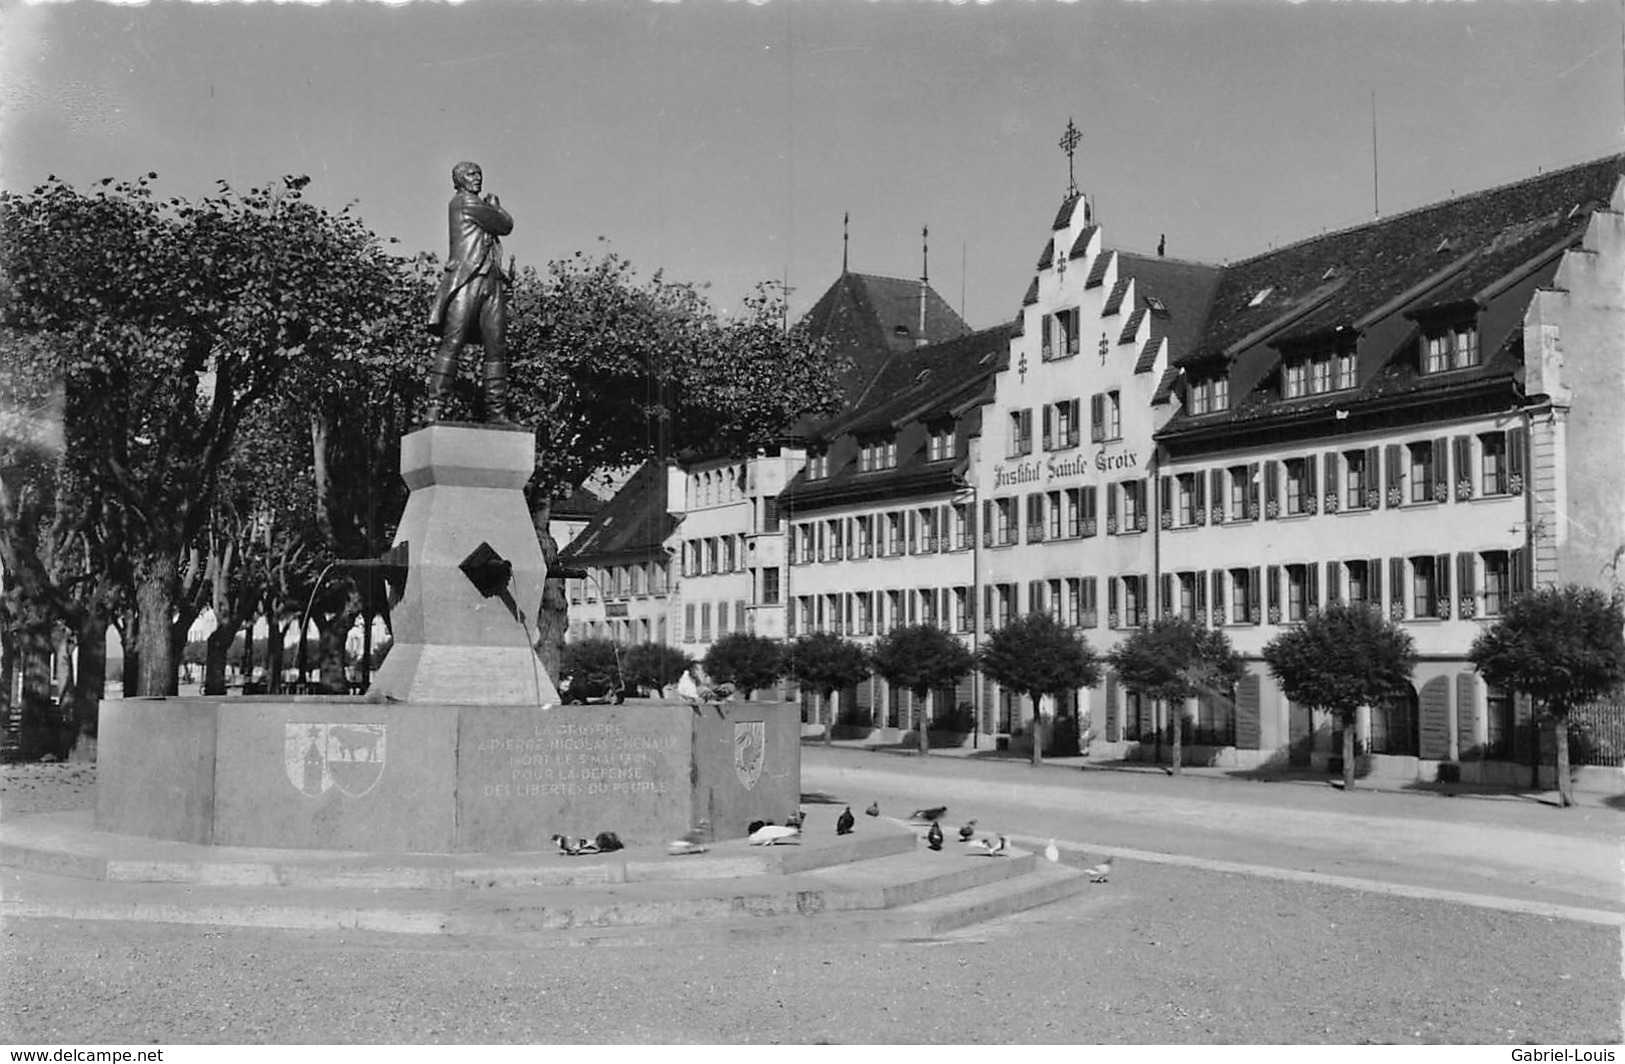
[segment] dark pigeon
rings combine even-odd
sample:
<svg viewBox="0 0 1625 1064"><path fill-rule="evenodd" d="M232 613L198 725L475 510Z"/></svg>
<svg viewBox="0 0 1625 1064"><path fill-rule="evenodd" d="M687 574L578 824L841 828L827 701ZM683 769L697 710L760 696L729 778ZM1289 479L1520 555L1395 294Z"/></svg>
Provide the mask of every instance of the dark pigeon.
<svg viewBox="0 0 1625 1064"><path fill-rule="evenodd" d="M836 824L837 835L842 835L851 834L855 825L855 819L849 805L838 818Z"/></svg>

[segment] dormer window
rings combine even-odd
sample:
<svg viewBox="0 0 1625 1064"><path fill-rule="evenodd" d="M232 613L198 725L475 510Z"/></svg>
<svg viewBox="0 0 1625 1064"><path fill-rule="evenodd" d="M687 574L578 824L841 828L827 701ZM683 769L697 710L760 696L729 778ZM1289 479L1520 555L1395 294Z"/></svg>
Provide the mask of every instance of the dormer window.
<svg viewBox="0 0 1625 1064"><path fill-rule="evenodd" d="M827 449L809 453L807 468L807 480L818 480L827 479L830 474L829 454Z"/></svg>
<svg viewBox="0 0 1625 1064"><path fill-rule="evenodd" d="M1422 341L1423 348L1421 368L1424 375L1472 367L1480 364L1481 358L1476 323L1469 322L1455 325L1439 331L1426 333Z"/></svg>
<svg viewBox="0 0 1625 1064"><path fill-rule="evenodd" d="M954 426L952 420L933 424L928 427L927 450L927 460L933 462L956 458L956 440Z"/></svg>
<svg viewBox="0 0 1625 1064"><path fill-rule="evenodd" d="M868 472L895 468L897 463L896 437L870 438L860 444L859 472Z"/></svg>
<svg viewBox="0 0 1625 1064"><path fill-rule="evenodd" d="M1202 380L1194 381L1189 386L1187 394L1189 413L1193 415L1200 415L1225 411L1228 407L1228 378L1222 375Z"/></svg>
<svg viewBox="0 0 1625 1064"><path fill-rule="evenodd" d="M1290 358L1282 365L1282 397L1288 399L1352 389L1356 382L1356 366L1354 353L1350 351L1338 352L1326 352Z"/></svg>

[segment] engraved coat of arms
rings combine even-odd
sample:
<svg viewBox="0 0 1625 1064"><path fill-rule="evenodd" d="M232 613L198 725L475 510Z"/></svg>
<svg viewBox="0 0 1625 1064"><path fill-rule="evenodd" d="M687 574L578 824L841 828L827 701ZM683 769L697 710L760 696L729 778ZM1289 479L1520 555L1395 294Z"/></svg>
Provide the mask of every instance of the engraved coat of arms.
<svg viewBox="0 0 1625 1064"><path fill-rule="evenodd" d="M759 778L765 759L765 721L735 721L734 739L736 772L745 789L752 789Z"/></svg>
<svg viewBox="0 0 1625 1064"><path fill-rule="evenodd" d="M372 790L383 774L385 763L385 724L287 722L285 726L285 772L293 786L308 796L316 797L335 787L349 797L360 798Z"/></svg>

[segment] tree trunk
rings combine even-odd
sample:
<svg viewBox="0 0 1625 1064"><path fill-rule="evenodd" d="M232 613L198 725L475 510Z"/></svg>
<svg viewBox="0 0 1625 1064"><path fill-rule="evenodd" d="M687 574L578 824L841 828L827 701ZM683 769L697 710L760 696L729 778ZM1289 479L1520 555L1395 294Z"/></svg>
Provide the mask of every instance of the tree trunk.
<svg viewBox="0 0 1625 1064"><path fill-rule="evenodd" d="M549 676L558 681L563 646L568 624L568 603L564 580L550 576L544 583L541 601L537 606L535 616L536 641L534 648ZM549 529L551 500L541 497L544 492L529 493L533 528L536 533L545 565L550 569L555 565L559 548ZM521 610L528 612L529 604L519 603Z"/></svg>
<svg viewBox="0 0 1625 1064"><path fill-rule="evenodd" d="M319 682L327 692L337 694L349 694L349 683L346 668L346 644L348 633L353 626L358 612L358 602L353 594L339 613L318 620Z"/></svg>
<svg viewBox="0 0 1625 1064"><path fill-rule="evenodd" d="M1343 761L1343 780L1345 792L1355 788L1355 723L1357 718L1352 715L1345 720L1342 731L1343 739L1342 743Z"/></svg>
<svg viewBox="0 0 1625 1064"><path fill-rule="evenodd" d="M1183 700L1170 698L1166 700L1168 719L1171 729L1171 752L1172 772L1176 775L1182 775L1182 744Z"/></svg>
<svg viewBox="0 0 1625 1064"><path fill-rule="evenodd" d="M1573 805L1573 785L1571 774L1568 741L1568 713L1566 709L1561 712L1553 714L1553 726L1557 780L1560 806L1566 808Z"/></svg>
<svg viewBox="0 0 1625 1064"><path fill-rule="evenodd" d="M278 622L273 613L267 612L268 632L265 663L267 674L267 693L279 694L284 692L283 672L284 668L284 650L287 631L287 625Z"/></svg>
<svg viewBox="0 0 1625 1064"><path fill-rule="evenodd" d="M832 745L833 735L837 714L834 700L835 696L834 690L824 692L824 698L827 709L827 722L824 737L825 746Z"/></svg>
<svg viewBox="0 0 1625 1064"><path fill-rule="evenodd" d="M1041 722L1041 693L1033 691L1030 695L1032 701L1033 711L1031 722L1032 749L1030 757L1030 764L1034 767L1042 766L1043 760Z"/></svg>
<svg viewBox="0 0 1625 1064"><path fill-rule="evenodd" d="M176 574L176 564L173 554L158 552L137 558L135 574L139 656L137 696L165 696L174 689L177 681L172 625L174 615L173 584Z"/></svg>
<svg viewBox="0 0 1625 1064"><path fill-rule="evenodd" d="M236 634L233 628L217 627L205 638L205 661L202 691L203 695L218 696L227 694L227 676L228 654Z"/></svg>
<svg viewBox="0 0 1625 1064"><path fill-rule="evenodd" d="M82 619L77 636L78 664L72 696L72 720L76 726L79 739L73 749L73 753L87 756L91 745L84 740L96 737L99 718L99 703L105 690L107 657L106 649L109 624L105 613L98 609L91 609Z"/></svg>
<svg viewBox="0 0 1625 1064"><path fill-rule="evenodd" d="M53 651L53 627L48 617L42 616L36 607L24 604L22 622L17 626L18 654L21 674L20 711L21 741L25 755L30 756L51 753L59 756L64 752L57 749L57 717L54 711L51 688L51 666Z"/></svg>
<svg viewBox="0 0 1625 1064"><path fill-rule="evenodd" d="M918 752L920 756L926 756L931 752L927 730L927 715L925 709L925 700L927 696L917 691L913 693L917 735L918 739Z"/></svg>

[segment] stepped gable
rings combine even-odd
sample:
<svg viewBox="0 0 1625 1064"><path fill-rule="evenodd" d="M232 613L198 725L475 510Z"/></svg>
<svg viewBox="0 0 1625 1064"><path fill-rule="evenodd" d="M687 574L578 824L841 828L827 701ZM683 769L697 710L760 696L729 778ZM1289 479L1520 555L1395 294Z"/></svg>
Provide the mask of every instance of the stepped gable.
<svg viewBox="0 0 1625 1064"><path fill-rule="evenodd" d="M1320 409L1421 389L1455 390L1496 377L1510 379L1521 359L1521 320L1531 287L1550 282L1564 251L1582 237L1590 211L1606 206L1625 169L1625 156L1616 155L1413 210L1368 224L1312 238L1225 267L1195 342L1173 347L1173 362L1186 370L1221 363L1229 367L1231 409L1195 418L1181 412L1158 436L1177 435L1182 429ZM1340 331L1357 335L1358 389L1283 401L1277 397L1281 351L1331 342ZM1421 379L1413 363L1418 321L1470 305L1477 305L1481 366Z"/></svg>
<svg viewBox="0 0 1625 1064"><path fill-rule="evenodd" d="M599 562L619 557L646 557L653 553L663 553L663 543L676 527L679 520L667 511L667 481L664 468L656 461L646 461L612 498L599 509L582 531L559 555L560 561L567 564Z"/></svg>

